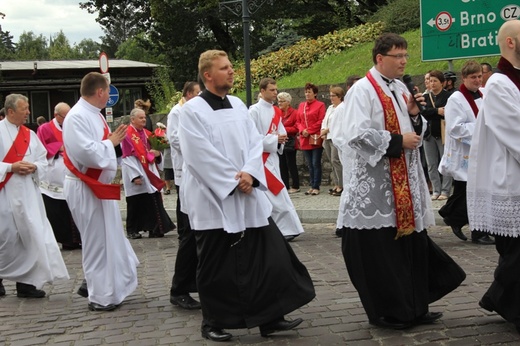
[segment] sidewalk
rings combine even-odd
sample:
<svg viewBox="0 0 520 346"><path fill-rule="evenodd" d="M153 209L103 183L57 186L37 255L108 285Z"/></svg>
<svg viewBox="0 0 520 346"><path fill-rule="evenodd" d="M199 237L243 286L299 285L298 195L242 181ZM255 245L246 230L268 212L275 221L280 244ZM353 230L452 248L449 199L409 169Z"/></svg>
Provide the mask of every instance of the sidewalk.
<svg viewBox="0 0 520 346"><path fill-rule="evenodd" d="M494 313L483 310L477 304L492 280L498 256L493 246L481 246L458 240L447 227L432 226L428 231L433 240L455 259L467 273L467 278L459 288L431 305L431 311L444 311L444 317L434 324L418 326L404 331L380 329L369 324L356 291L350 282L340 248L340 239L333 236L335 225L331 223L304 223L305 233L290 243L296 254L309 271L315 285L316 299L290 314L288 319L303 318L304 322L296 330L279 333L267 338L261 337L257 328L236 330L229 330L234 336L226 345L312 346L317 345L381 345L385 346L404 345L520 345L520 337L513 326ZM74 293L83 280L80 250L62 252L71 280L59 280L53 285L43 286L48 296L42 299L22 299L16 297L14 281L3 280L8 294L0 299L0 346L55 345L79 346L88 345L123 345L127 346L164 345L186 346L191 345L218 345L202 338L200 334L201 312L183 310L170 304L169 292L178 244L176 233L159 238L132 240L131 243L141 263L138 268L139 286L117 310L105 313L87 311L87 300ZM302 195L300 199L308 199Z"/></svg>
<svg viewBox="0 0 520 346"><path fill-rule="evenodd" d="M332 186L321 186L321 192L318 196L305 195L306 188L301 188L301 192L290 195L292 201L302 223L335 223L337 218L339 205L341 197L328 195L328 191ZM166 209L172 220L176 220L175 213L177 195L174 189L170 195L163 195L163 201ZM432 201L432 205L437 225L445 225L438 213L438 209L444 205L446 201ZM126 204L123 190L122 192L120 206L123 220L126 220Z"/></svg>

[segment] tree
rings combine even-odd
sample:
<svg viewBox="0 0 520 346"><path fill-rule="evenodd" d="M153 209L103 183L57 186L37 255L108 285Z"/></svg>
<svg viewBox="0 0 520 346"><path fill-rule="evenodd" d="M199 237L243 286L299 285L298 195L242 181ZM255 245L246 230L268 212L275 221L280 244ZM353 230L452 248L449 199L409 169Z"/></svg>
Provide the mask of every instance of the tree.
<svg viewBox="0 0 520 346"><path fill-rule="evenodd" d="M76 55L81 59L97 59L101 51L101 47L100 44L91 39L82 39L78 44L73 47Z"/></svg>
<svg viewBox="0 0 520 346"><path fill-rule="evenodd" d="M111 58L114 56L120 44L142 32L147 32L151 24L150 6L148 0L90 0L85 2L80 2L80 8L85 9L90 13L99 12L96 20L102 27L105 34L103 38L103 48Z"/></svg>
<svg viewBox="0 0 520 346"><path fill-rule="evenodd" d="M69 41L61 29L59 32L53 35L49 45L49 56L50 60L70 60L79 58L74 49L70 47Z"/></svg>
<svg viewBox="0 0 520 346"><path fill-rule="evenodd" d="M49 54L47 40L41 33L38 37L32 31L26 32L25 31L20 35L16 52L16 60L49 60Z"/></svg>
<svg viewBox="0 0 520 346"><path fill-rule="evenodd" d="M3 31L1 25L0 28L0 60L10 60L14 58L14 55L16 51L16 46L14 42L13 41L13 36L9 34L11 33L8 31Z"/></svg>
<svg viewBox="0 0 520 346"><path fill-rule="evenodd" d="M163 63L164 56L161 54L154 51L154 46L148 39L145 34L140 34L136 36L128 39L120 45L114 56L118 59L123 59L146 62L159 64Z"/></svg>

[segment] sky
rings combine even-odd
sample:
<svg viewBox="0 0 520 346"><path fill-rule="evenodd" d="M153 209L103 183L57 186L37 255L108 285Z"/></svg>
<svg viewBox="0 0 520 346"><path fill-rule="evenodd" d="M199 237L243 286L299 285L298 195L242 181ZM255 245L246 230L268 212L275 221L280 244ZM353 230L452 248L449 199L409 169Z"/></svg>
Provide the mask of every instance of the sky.
<svg viewBox="0 0 520 346"><path fill-rule="evenodd" d="M100 36L105 36L99 24L95 20L97 14L89 14L86 10L80 9L79 4L83 0L0 0L0 12L5 14L5 18L0 20L0 24L3 31L9 31L12 36L14 42L18 42L19 37L24 31L28 32L33 31L36 36L43 35L48 39L57 33L62 30L68 39L71 46L85 38L93 39L94 41L101 42Z"/></svg>

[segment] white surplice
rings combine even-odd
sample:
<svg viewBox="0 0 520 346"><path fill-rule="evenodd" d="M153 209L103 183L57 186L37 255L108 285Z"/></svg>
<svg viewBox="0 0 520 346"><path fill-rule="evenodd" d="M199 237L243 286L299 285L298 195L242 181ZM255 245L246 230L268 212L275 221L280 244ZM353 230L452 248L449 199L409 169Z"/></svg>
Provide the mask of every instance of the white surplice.
<svg viewBox="0 0 520 346"><path fill-rule="evenodd" d="M137 272L136 267L139 262L128 240L125 236L118 204L116 200L101 200L97 198L89 187L72 173L67 171L64 187L64 194L71 211L74 220L80 232L82 241L83 268L89 291L89 301L103 305L119 304L137 288ZM100 114L100 110L81 98L78 102L69 112L64 122L63 138L66 151L73 165L84 174L88 168L102 169L102 172L98 180L103 183L111 183L115 176L117 169L117 161L114 147L110 139L102 140L106 123Z"/></svg>
<svg viewBox="0 0 520 346"><path fill-rule="evenodd" d="M180 186L182 179L182 169L184 161L180 148L179 137L179 120L182 106L178 103L173 107L168 115L167 122L167 131L166 131L171 150L171 156L174 173L174 177L175 185Z"/></svg>
<svg viewBox="0 0 520 346"><path fill-rule="evenodd" d="M184 158L183 175L180 193L182 211L188 215L192 229L196 231L200 230L223 229L229 233L239 233L246 229L267 226L272 207L264 192L266 188L265 174L261 158L263 149L262 139L248 113L248 109L238 97L227 96L233 108L215 110L201 97L195 97L182 106L179 127L180 147ZM247 172L259 181L259 185L248 196L237 189L238 181L235 177L239 171Z"/></svg>
<svg viewBox="0 0 520 346"><path fill-rule="evenodd" d="M63 161L63 155L57 155L47 159L48 163L47 172L45 176L41 179L40 184L40 189L42 193L51 198L61 200L65 200L63 193L63 184L65 176L67 170ZM50 121L53 122L56 127L58 131L62 132L61 124L60 126L56 119L55 118ZM44 125L49 127L50 125Z"/></svg>
<svg viewBox="0 0 520 346"><path fill-rule="evenodd" d="M519 126L520 114L520 92L518 88L506 75L499 73L494 73L486 83L485 96L477 117L469 158L467 189L467 201L470 229L483 231L502 236L516 237L520 236L520 216L517 211L520 204L520 185L517 180L520 175L520 130Z"/></svg>
<svg viewBox="0 0 520 346"><path fill-rule="evenodd" d="M260 98L258 102L249 108L249 113L253 120L260 135L263 136L263 151L269 153L264 166L282 183L280 170L278 153L283 154L283 146L278 147L278 134L286 134L286 130L283 126L281 116L274 132L270 128L275 111L272 104ZM273 207L271 216L283 235L285 236L298 235L304 231L293 204L289 196L287 189L283 188L276 196L270 190L264 191Z"/></svg>
<svg viewBox="0 0 520 346"><path fill-rule="evenodd" d="M467 175L470 147L475 126L476 118L470 105L464 96L460 91L455 91L449 98L445 107L446 135L444 151L438 170L443 175L450 176L459 181L467 181ZM475 100L476 105L479 110L483 100L482 97Z"/></svg>
<svg viewBox="0 0 520 346"><path fill-rule="evenodd" d="M47 151L33 131L28 131L26 135L30 137L29 147L26 152L23 161L31 162L37 166L36 172L30 175L13 174L8 182L0 192L0 261L0 278L33 285L40 290L45 283L51 283L58 278L69 279L68 273L50 224L47 218L41 194L38 186L40 178L44 177L47 166ZM0 122L0 158L5 157L20 129L5 119ZM0 183L5 180L11 164L0 162Z"/></svg>
<svg viewBox="0 0 520 346"><path fill-rule="evenodd" d="M352 155L352 162L343 166L349 171L342 196L342 210L343 226L355 229L377 229L385 227L396 227L396 220L394 200L390 171L389 159L384 156L390 143L391 135L385 128L384 113L380 99L370 81L365 77L353 85L347 94L345 102L345 112L348 116L348 120L343 120L341 132L344 137L344 146L341 148L342 152ZM415 223L415 231L419 232L434 224L434 217L431 205L431 201L417 148L414 150L404 149L409 182L412 198ZM399 123L401 134L414 131L408 112L404 96L411 97L405 85L397 79L391 85L397 96L397 101L393 96L389 86L384 82L379 72L373 67L370 71L375 80L382 88L384 93L392 99Z"/></svg>

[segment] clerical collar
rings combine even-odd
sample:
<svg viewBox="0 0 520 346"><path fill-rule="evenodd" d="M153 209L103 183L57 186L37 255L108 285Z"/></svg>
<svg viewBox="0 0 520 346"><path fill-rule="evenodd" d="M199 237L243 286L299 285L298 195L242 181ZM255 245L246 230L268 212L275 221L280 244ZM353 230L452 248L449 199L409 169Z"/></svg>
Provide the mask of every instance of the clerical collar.
<svg viewBox="0 0 520 346"><path fill-rule="evenodd" d="M222 109L226 109L233 108L227 96L222 97L208 91L208 89L205 89L199 96L203 98L210 106L214 111Z"/></svg>
<svg viewBox="0 0 520 346"><path fill-rule="evenodd" d="M395 80L393 79L389 79L385 77L382 74L381 77L386 84L388 85L395 82Z"/></svg>
<svg viewBox="0 0 520 346"><path fill-rule="evenodd" d="M475 91L468 90L468 91L473 98L475 100L481 98L481 92L480 94L479 90Z"/></svg>

